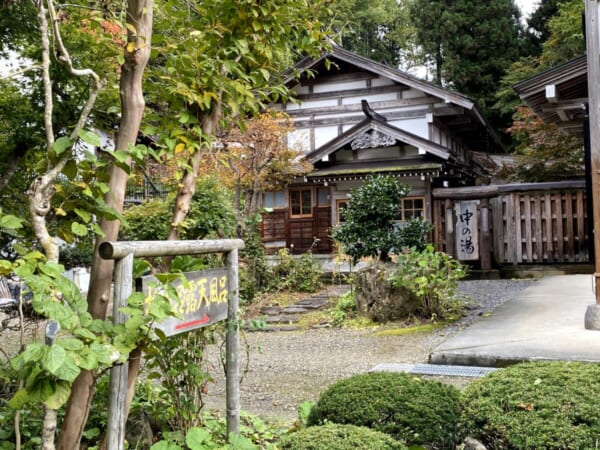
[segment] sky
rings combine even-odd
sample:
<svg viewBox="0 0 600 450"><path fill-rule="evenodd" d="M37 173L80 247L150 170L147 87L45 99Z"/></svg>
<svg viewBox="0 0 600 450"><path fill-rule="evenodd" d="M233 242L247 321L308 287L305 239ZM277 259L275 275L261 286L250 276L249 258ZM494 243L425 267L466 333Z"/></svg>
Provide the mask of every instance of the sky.
<svg viewBox="0 0 600 450"><path fill-rule="evenodd" d="M536 8L539 3L539 0L516 0L515 2L520 9L524 17L525 16L529 16L534 9Z"/></svg>

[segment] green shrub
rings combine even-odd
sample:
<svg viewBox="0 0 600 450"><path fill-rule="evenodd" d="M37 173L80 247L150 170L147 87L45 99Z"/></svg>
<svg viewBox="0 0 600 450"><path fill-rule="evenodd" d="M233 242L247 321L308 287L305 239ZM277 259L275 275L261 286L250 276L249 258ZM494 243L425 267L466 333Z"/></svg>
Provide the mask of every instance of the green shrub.
<svg viewBox="0 0 600 450"><path fill-rule="evenodd" d="M310 253L305 253L297 257L292 256L287 249L283 249L278 252L279 261L272 269L275 286L280 289L303 292L316 292L322 285L323 270Z"/></svg>
<svg viewBox="0 0 600 450"><path fill-rule="evenodd" d="M436 448L453 448L458 441L457 432L457 425L459 417L459 391L452 386L429 380L425 380L403 373L375 373L357 375L334 384L325 390L312 410L308 420L308 425L319 425L330 422L363 426L388 434L401 441L406 441L408 445L418 445L423 444Z"/></svg>
<svg viewBox="0 0 600 450"><path fill-rule="evenodd" d="M427 245L423 251L412 250L398 256L396 268L390 276L390 280L393 286L398 288L403 287L407 288L414 293L420 302L418 313L421 317L428 317L444 318L450 312L451 306L455 310L455 299L458 287L458 281L466 276L466 267L445 253L435 251L432 245Z"/></svg>
<svg viewBox="0 0 600 450"><path fill-rule="evenodd" d="M349 291L339 297L336 303L335 308L330 311L330 313L332 320L332 325L337 326L342 325L344 321L348 318L356 315L357 311L356 303L353 291Z"/></svg>
<svg viewBox="0 0 600 450"><path fill-rule="evenodd" d="M402 248L414 248L419 251L422 251L426 249L427 245L430 241L429 236L434 227L432 223L425 221L423 218L417 217L409 220L398 230L400 246Z"/></svg>
<svg viewBox="0 0 600 450"><path fill-rule="evenodd" d="M574 362L536 362L516 365L495 372L468 386L464 392L462 421L467 434L480 440L490 449L597 449L600 438L600 410L598 402L600 395L600 365Z"/></svg>
<svg viewBox="0 0 600 450"><path fill-rule="evenodd" d="M385 434L368 428L351 425L329 424L324 426L315 426L304 429L286 436L281 440L279 448L283 450L403 450L407 448L406 446Z"/></svg>

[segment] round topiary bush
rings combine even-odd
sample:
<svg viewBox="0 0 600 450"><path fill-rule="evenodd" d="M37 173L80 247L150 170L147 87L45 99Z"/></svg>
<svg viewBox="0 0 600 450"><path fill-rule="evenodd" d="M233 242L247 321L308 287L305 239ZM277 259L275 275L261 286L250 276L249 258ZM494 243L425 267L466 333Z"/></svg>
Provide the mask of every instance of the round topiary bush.
<svg viewBox="0 0 600 450"><path fill-rule="evenodd" d="M470 385L464 390L462 423L467 434L478 439L490 449L584 449L597 448L600 438L600 364L566 362L536 362L519 364L497 371Z"/></svg>
<svg viewBox="0 0 600 450"><path fill-rule="evenodd" d="M385 434L368 428L351 425L329 424L322 426L315 426L303 429L299 431L286 436L282 439L278 446L283 450L406 450L407 447L390 436Z"/></svg>
<svg viewBox="0 0 600 450"><path fill-rule="evenodd" d="M452 386L402 373L384 373L375 372L359 375L337 382L324 391L310 413L307 425L320 425L327 422L364 426L388 434L401 441L406 441L407 445L426 445L432 448L453 448L459 440L457 424L460 416L460 392Z"/></svg>

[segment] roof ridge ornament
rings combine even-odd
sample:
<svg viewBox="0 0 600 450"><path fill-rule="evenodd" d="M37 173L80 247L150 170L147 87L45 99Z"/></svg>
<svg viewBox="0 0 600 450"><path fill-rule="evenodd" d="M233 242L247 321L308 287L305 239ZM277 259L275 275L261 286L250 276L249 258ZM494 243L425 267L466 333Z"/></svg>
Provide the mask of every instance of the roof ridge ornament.
<svg viewBox="0 0 600 450"><path fill-rule="evenodd" d="M365 115L369 118L386 123L387 123L387 118L373 110L366 99L362 99L361 102L362 109Z"/></svg>

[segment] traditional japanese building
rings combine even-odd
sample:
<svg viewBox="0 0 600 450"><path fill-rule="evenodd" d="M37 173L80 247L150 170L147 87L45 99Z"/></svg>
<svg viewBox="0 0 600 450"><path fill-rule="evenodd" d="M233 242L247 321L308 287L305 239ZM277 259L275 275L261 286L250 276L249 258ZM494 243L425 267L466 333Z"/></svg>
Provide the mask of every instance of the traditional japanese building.
<svg viewBox="0 0 600 450"><path fill-rule="evenodd" d="M478 159L487 154L502 151L501 143L473 100L385 65L355 54L334 45L331 51L319 58L310 58L299 62L297 69L308 71L299 81L287 81L295 92L297 101L275 105L276 109L286 112L293 121L296 130L288 136L290 147L303 149L305 158L313 164L314 171L292 183L284 190L264 194L264 206L269 212L264 215L262 229L265 246L272 251L285 246L295 253L311 250L316 253L331 253L330 229L341 220L340 212L348 203L348 194L371 174L385 174L397 177L411 188L409 195L403 199L398 218L400 222L418 216L432 221L432 189L442 187L472 186L486 182L487 172Z"/></svg>

